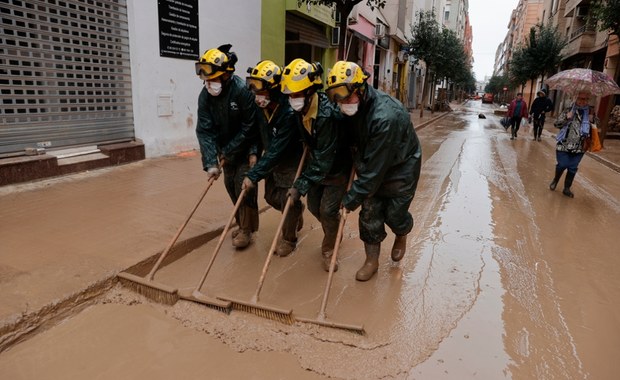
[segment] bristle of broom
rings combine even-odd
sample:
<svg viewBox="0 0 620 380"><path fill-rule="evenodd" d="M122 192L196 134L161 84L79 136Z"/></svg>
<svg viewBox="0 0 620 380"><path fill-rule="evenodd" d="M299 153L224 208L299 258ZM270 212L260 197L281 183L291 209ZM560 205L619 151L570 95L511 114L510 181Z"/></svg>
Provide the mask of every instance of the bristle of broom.
<svg viewBox="0 0 620 380"><path fill-rule="evenodd" d="M326 319L321 319L297 318L297 321L308 323L316 324L322 326L343 330L357 334L362 336L366 335L363 326L354 325L348 324L337 323L332 321L324 320Z"/></svg>
<svg viewBox="0 0 620 380"><path fill-rule="evenodd" d="M278 311L266 308L262 308L257 306L253 306L246 304L236 302L232 300L232 304L234 309L254 314L260 317L269 319L286 324L291 325L294 323L294 319L292 315L292 311Z"/></svg>
<svg viewBox="0 0 620 380"><path fill-rule="evenodd" d="M230 314L232 307L230 302L207 296L204 294L194 290L191 294L186 292L180 295L180 298L185 300L192 301L215 310L222 312L226 314Z"/></svg>
<svg viewBox="0 0 620 380"><path fill-rule="evenodd" d="M176 289L170 291L161 289L154 284L152 286L142 283L135 282L125 278L119 276L119 279L122 285L145 297L150 299L156 302L169 305L174 305L178 301L179 297L178 293Z"/></svg>

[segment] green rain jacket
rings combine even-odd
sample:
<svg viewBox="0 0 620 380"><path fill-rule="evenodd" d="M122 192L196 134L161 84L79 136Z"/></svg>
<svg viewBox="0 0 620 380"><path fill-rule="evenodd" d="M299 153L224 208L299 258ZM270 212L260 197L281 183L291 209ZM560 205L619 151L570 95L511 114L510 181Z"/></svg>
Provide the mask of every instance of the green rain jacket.
<svg viewBox="0 0 620 380"><path fill-rule="evenodd" d="M286 96L280 96L274 100L279 104L269 120L263 110L259 109L256 114L262 143L265 150L261 158L251 170L246 175L254 184L266 177L271 172L280 168L296 168L299 163L301 156L302 149L301 138L295 119L295 114L290 105Z"/></svg>
<svg viewBox="0 0 620 380"><path fill-rule="evenodd" d="M211 96L204 87L201 92L198 101L198 118L196 132L201 151L203 168L206 172L208 168L218 166L218 154L222 155L229 163L239 163L250 155L258 153L258 129L256 125L256 117L257 107L254 100L254 95L246 86L243 79L233 74L224 86L219 96Z"/></svg>
<svg viewBox="0 0 620 380"><path fill-rule="evenodd" d="M360 105L359 111L352 117L346 118L355 149L354 160L357 176L350 190L343 199L343 205L350 210L355 210L365 199L375 195L387 197L396 197L409 194L414 194L420 174L421 154L421 147L408 113L402 104L392 97L369 86L366 86L366 96Z"/></svg>
<svg viewBox="0 0 620 380"><path fill-rule="evenodd" d="M351 169L352 162L350 150L342 124L342 118L338 111L323 92L318 92L318 110L317 117L314 121L310 133L304 128L301 113L296 114L297 124L302 136L303 140L309 148L309 160L303 172L295 182L294 187L298 189L301 195L306 195L311 186L318 184L329 185L338 185L346 183Z"/></svg>

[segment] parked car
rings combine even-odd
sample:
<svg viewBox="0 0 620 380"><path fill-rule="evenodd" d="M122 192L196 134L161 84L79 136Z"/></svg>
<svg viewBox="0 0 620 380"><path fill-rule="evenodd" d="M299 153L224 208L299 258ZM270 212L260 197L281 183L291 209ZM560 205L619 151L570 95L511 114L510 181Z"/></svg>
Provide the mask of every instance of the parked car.
<svg viewBox="0 0 620 380"><path fill-rule="evenodd" d="M495 96L491 93L485 93L482 98L482 103L493 103L494 97Z"/></svg>

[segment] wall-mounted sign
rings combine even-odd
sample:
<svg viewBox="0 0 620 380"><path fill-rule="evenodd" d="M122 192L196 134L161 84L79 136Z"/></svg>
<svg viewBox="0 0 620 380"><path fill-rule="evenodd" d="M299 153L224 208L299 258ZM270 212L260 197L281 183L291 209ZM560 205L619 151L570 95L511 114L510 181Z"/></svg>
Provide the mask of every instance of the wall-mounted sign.
<svg viewBox="0 0 620 380"><path fill-rule="evenodd" d="M198 60L199 56L199 31L198 0L158 0L159 34L159 38L160 56L194 60Z"/></svg>

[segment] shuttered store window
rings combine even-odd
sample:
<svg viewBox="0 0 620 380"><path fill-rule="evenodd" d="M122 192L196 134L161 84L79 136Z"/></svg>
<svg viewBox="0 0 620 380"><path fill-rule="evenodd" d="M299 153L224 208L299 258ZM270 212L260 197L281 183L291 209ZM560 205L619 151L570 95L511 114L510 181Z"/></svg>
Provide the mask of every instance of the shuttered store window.
<svg viewBox="0 0 620 380"><path fill-rule="evenodd" d="M0 89L1 93L0 116L0 153L17 152L29 147L54 148L130 140L134 138L132 107L127 16L125 0L74 0L70 1L48 0L30 1L0 0Z"/></svg>

